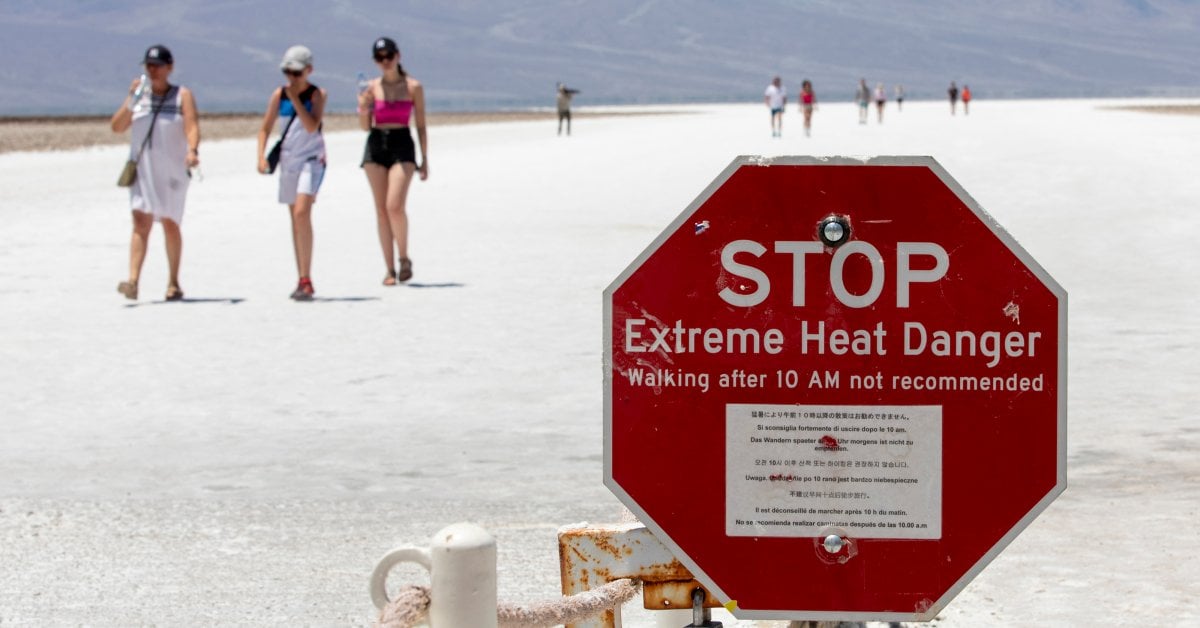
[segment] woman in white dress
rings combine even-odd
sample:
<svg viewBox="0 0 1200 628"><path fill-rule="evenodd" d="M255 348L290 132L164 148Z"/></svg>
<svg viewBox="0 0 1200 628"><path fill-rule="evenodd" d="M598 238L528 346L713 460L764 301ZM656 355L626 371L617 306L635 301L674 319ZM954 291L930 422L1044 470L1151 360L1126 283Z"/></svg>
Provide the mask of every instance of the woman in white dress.
<svg viewBox="0 0 1200 628"><path fill-rule="evenodd" d="M178 277L182 246L181 225L191 169L199 164L198 149L200 138L198 115L193 94L188 88L170 84L168 79L173 69L173 55L164 45L153 45L145 52L144 63L146 83L137 78L131 83L128 96L111 118L111 128L116 134L131 129L130 160L137 160L137 176L130 188L130 203L133 226L130 248L129 277L118 285L118 292L135 301L138 295L138 283L152 226L157 219L165 235L169 274L166 300L175 301L184 298Z"/></svg>

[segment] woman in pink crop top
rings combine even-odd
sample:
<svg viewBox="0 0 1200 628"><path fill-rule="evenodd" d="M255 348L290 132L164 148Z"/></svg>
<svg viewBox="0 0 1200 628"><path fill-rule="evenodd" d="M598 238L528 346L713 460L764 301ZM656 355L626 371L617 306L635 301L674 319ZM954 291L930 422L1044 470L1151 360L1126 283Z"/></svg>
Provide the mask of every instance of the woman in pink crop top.
<svg viewBox="0 0 1200 628"><path fill-rule="evenodd" d="M408 253L408 220L406 212L406 197L415 171L423 181L428 177L428 160L423 85L405 72L399 62L400 54L396 44L391 38L381 37L373 43L373 56L381 71L380 78L373 80L359 96L358 111L360 125L368 134L362 164L372 191L376 209L379 238L387 270L383 285L392 286L412 278L412 263ZM410 119L416 128L421 160L417 162L417 152L409 129Z"/></svg>
<svg viewBox="0 0 1200 628"><path fill-rule="evenodd" d="M816 103L816 97L811 80L805 79L802 83L801 90L799 96L801 110L803 114L803 120L804 132L806 137L811 136L811 126L812 116Z"/></svg>
<svg viewBox="0 0 1200 628"><path fill-rule="evenodd" d="M375 100L373 113L375 128L402 127L407 127L413 107L413 100L399 100L393 101Z"/></svg>

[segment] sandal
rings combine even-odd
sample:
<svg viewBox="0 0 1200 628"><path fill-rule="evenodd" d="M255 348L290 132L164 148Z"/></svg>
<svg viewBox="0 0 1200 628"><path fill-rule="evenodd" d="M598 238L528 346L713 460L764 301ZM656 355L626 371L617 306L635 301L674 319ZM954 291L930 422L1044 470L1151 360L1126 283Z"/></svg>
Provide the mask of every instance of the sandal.
<svg viewBox="0 0 1200 628"><path fill-rule="evenodd" d="M393 286L397 285L396 272L390 269L382 282L382 285L387 286Z"/></svg>
<svg viewBox="0 0 1200 628"><path fill-rule="evenodd" d="M165 301L181 301L184 297L184 293L178 284L173 284L169 286L165 296Z"/></svg>
<svg viewBox="0 0 1200 628"><path fill-rule="evenodd" d="M118 284L117 291L130 300L137 300L138 296L138 285L137 281L123 281Z"/></svg>
<svg viewBox="0 0 1200 628"><path fill-rule="evenodd" d="M409 258L401 257L400 260L400 267L397 278L398 282L404 282L409 280L413 275L412 266L412 262Z"/></svg>

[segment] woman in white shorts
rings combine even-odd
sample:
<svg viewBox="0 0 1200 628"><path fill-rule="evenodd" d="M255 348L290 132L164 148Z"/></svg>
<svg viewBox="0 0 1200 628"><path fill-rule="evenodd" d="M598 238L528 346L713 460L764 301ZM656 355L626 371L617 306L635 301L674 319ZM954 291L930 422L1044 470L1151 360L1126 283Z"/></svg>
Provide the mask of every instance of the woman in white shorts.
<svg viewBox="0 0 1200 628"><path fill-rule="evenodd" d="M293 46L286 51L280 66L287 82L283 87L272 91L258 136L258 171L268 175L271 169L267 159L266 142L277 121L283 125L281 151L276 169L279 173L279 202L288 205L291 217L293 238L299 281L291 296L293 300L306 301L313 299L314 292L311 276L313 241L311 212L325 172L326 156L321 123L327 96L326 91L309 82L308 78L313 69L311 51L303 46Z"/></svg>
<svg viewBox="0 0 1200 628"><path fill-rule="evenodd" d="M147 50L144 57L145 84L139 79L134 79L126 99L111 118L111 129L120 134L132 128L130 158L137 161L137 175L130 188L130 204L133 222L128 279L119 283L117 290L128 299L137 300L138 284L151 229L156 220L160 222L165 238L169 272L166 301L176 301L184 299L178 276L182 247L181 224L189 181L189 168L199 165L198 149L200 140L198 115L193 94L188 88L170 84L168 79L173 69L173 56L169 49L161 45L154 45Z"/></svg>

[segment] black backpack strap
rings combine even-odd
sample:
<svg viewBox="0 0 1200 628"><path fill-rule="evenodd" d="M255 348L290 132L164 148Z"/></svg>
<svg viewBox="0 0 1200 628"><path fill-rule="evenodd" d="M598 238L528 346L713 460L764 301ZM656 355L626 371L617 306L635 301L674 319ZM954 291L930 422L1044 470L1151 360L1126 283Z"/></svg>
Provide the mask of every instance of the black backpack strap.
<svg viewBox="0 0 1200 628"><path fill-rule="evenodd" d="M298 114L294 110L293 114L284 128L280 137L280 143L284 140L290 127L295 120ZM281 86L280 91L280 96L281 100L286 97L285 88Z"/></svg>
<svg viewBox="0 0 1200 628"><path fill-rule="evenodd" d="M300 95L300 99L302 106L307 103L311 103L312 97L318 88L315 84L310 83L309 87L304 90ZM286 136L288 130L298 114L294 110L294 114L285 127L281 139ZM286 97L285 88L281 86L280 93L281 99ZM323 130L323 122L319 125L318 134Z"/></svg>

